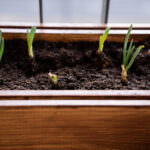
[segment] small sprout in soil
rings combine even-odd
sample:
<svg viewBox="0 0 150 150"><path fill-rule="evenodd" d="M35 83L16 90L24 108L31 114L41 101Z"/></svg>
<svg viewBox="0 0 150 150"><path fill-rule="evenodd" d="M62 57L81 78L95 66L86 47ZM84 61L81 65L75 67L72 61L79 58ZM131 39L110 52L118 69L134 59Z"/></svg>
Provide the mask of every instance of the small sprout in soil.
<svg viewBox="0 0 150 150"><path fill-rule="evenodd" d="M134 62L135 59L141 50L143 47L144 49L144 45L141 45L137 47L134 53L133 52L135 48L135 46L133 46L133 39L132 39L128 48L129 49L127 49L129 37L130 37L130 33L132 29L132 25L130 25L128 32L125 39L123 53L123 64L121 66L122 70L121 77L121 81L125 83L127 82L127 73L128 71L131 67Z"/></svg>
<svg viewBox="0 0 150 150"><path fill-rule="evenodd" d="M0 61L1 63L4 51L4 38L2 36L2 31L0 31Z"/></svg>
<svg viewBox="0 0 150 150"><path fill-rule="evenodd" d="M99 47L97 51L97 54L100 55L103 51L104 43L108 35L110 28L107 27L103 35L101 37L100 35L99 43Z"/></svg>
<svg viewBox="0 0 150 150"><path fill-rule="evenodd" d="M57 75L56 74L48 73L49 76L53 85L57 85L58 81Z"/></svg>
<svg viewBox="0 0 150 150"><path fill-rule="evenodd" d="M27 38L28 52L29 56L32 60L34 57L33 46L32 45L35 34L36 30L36 29L35 25L34 28L33 26L31 30L30 33L28 29L27 32Z"/></svg>

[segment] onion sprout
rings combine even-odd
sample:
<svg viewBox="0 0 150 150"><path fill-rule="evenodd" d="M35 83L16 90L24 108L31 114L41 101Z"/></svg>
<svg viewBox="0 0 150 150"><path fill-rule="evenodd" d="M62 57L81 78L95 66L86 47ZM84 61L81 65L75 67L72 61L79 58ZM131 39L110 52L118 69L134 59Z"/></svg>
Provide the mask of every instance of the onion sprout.
<svg viewBox="0 0 150 150"><path fill-rule="evenodd" d="M28 52L29 56L32 60L34 57L33 46L32 45L35 34L36 30L36 29L35 25L34 28L33 26L31 30L30 33L28 29L27 32L27 38Z"/></svg>
<svg viewBox="0 0 150 150"><path fill-rule="evenodd" d="M141 50L142 49L144 48L144 45L141 45L137 47L134 53L133 52L135 48L135 46L133 44L133 38L131 41L129 47L128 46L128 42L132 28L132 24L131 24L127 33L124 44L123 53L123 65L121 65L122 70L121 77L122 82L126 82L127 80L127 73L129 69L130 69L133 64L135 60L135 59Z"/></svg>
<svg viewBox="0 0 150 150"><path fill-rule="evenodd" d="M50 77L51 81L54 85L56 85L58 81L57 75L56 74L48 73L49 77Z"/></svg>
<svg viewBox="0 0 150 150"><path fill-rule="evenodd" d="M104 43L107 37L110 30L111 29L107 27L103 35L101 37L100 35L99 43L99 47L97 51L98 52L96 53L100 55L103 50L104 44Z"/></svg>

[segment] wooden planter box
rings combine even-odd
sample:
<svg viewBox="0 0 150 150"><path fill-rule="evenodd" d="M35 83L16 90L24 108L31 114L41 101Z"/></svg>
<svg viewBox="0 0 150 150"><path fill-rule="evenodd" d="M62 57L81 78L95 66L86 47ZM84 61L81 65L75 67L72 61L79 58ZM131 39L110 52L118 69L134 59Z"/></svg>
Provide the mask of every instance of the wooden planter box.
<svg viewBox="0 0 150 150"><path fill-rule="evenodd" d="M100 90L89 91L85 90L66 90L57 91L53 90L47 91L34 91L0 91L0 149L3 150L61 150L61 149L68 150L84 150L82 149L91 150L105 150L110 149L114 150L141 149L150 149L150 90L145 91L143 90L136 91L122 90L117 91L115 90L104 91ZM38 26L39 30L37 32L36 39L40 39L52 41L94 41L98 40L99 36L102 32L105 26L92 28L88 27L79 28L79 27L55 27L46 27ZM0 26L3 30L5 39L19 38L26 39L26 28L29 26ZM110 41L123 41L128 27L116 27L114 26L108 39ZM133 36L135 41L143 41L150 37L150 28L138 27L133 30L132 38Z"/></svg>

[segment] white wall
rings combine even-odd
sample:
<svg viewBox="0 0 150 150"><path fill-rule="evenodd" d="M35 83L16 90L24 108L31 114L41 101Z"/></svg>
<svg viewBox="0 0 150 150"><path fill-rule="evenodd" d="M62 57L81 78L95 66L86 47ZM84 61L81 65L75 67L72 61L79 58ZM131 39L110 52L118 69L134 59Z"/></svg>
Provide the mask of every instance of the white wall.
<svg viewBox="0 0 150 150"><path fill-rule="evenodd" d="M99 23L101 22L102 4L102 0L43 0L44 4L44 21L46 22L67 23Z"/></svg>
<svg viewBox="0 0 150 150"><path fill-rule="evenodd" d="M34 22L34 23L39 21L39 9L38 11L39 7L38 0L0 0L0 22Z"/></svg>
<svg viewBox="0 0 150 150"><path fill-rule="evenodd" d="M43 0L44 20L47 23L101 23L102 21L102 14L103 0ZM150 23L150 0L110 0L110 5L109 18L108 22L111 23ZM35 23L39 22L39 0L0 0L0 22L28 22Z"/></svg>
<svg viewBox="0 0 150 150"><path fill-rule="evenodd" d="M150 0L110 0L110 4L109 19L109 23L150 23Z"/></svg>

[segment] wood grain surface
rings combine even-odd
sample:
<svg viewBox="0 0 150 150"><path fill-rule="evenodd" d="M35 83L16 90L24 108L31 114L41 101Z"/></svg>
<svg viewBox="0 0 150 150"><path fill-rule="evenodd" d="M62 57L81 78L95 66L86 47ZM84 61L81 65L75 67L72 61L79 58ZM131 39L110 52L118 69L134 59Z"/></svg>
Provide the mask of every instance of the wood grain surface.
<svg viewBox="0 0 150 150"><path fill-rule="evenodd" d="M0 150L150 150L150 107L0 107Z"/></svg>
<svg viewBox="0 0 150 150"><path fill-rule="evenodd" d="M70 42L89 41L97 41L99 40L99 36L103 34L104 33L104 29L99 30L87 29L83 30L63 29L65 30L59 29L37 29L36 31L35 40L44 40L52 42ZM25 39L26 41L26 37L27 29L3 28L2 29L3 35L5 39ZM114 42L124 42L125 36L127 32L127 28L126 30L114 29L115 30L111 30L107 39L107 41ZM150 38L150 30L140 30L138 29L133 31L131 35L131 40L133 37L134 41L135 42L144 41Z"/></svg>

